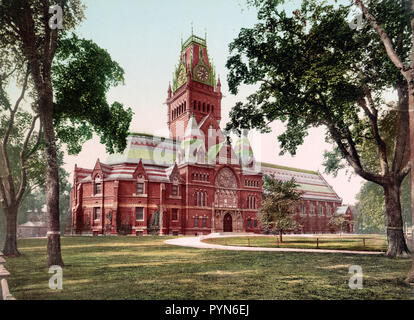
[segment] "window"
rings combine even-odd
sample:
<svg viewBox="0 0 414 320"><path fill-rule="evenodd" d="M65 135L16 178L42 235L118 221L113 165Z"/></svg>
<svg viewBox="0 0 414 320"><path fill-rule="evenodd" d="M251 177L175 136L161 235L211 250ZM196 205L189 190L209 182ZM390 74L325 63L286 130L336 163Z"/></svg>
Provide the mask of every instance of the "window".
<svg viewBox="0 0 414 320"><path fill-rule="evenodd" d="M194 220L194 227L198 227L199 225L199 219L197 215Z"/></svg>
<svg viewBox="0 0 414 320"><path fill-rule="evenodd" d="M144 183L137 183L136 192L136 194L144 194Z"/></svg>
<svg viewBox="0 0 414 320"><path fill-rule="evenodd" d="M257 220L254 220L254 227L257 227Z"/></svg>
<svg viewBox="0 0 414 320"><path fill-rule="evenodd" d="M100 207L95 207L93 210L93 216L94 220L100 220Z"/></svg>
<svg viewBox="0 0 414 320"><path fill-rule="evenodd" d="M247 221L247 228L250 228L251 226L251 221L250 217Z"/></svg>
<svg viewBox="0 0 414 320"><path fill-rule="evenodd" d="M139 221L143 221L144 219L144 208L142 207L137 207L135 210L136 220Z"/></svg>
<svg viewBox="0 0 414 320"><path fill-rule="evenodd" d="M173 221L177 221L178 219L178 209L174 209L176 208L172 209L172 219Z"/></svg>
<svg viewBox="0 0 414 320"><path fill-rule="evenodd" d="M172 196L178 196L178 185L172 185Z"/></svg>
<svg viewBox="0 0 414 320"><path fill-rule="evenodd" d="M101 194L101 183L99 182L97 183L95 183L95 188L94 193L97 194Z"/></svg>
<svg viewBox="0 0 414 320"><path fill-rule="evenodd" d="M94 184L94 194L101 194L102 192L101 178L100 175L98 175L95 177Z"/></svg>
<svg viewBox="0 0 414 320"><path fill-rule="evenodd" d="M305 206L302 204L300 208L300 213L301 215L305 215Z"/></svg>
<svg viewBox="0 0 414 320"><path fill-rule="evenodd" d="M207 217L203 217L202 221L202 225L203 227L207 227Z"/></svg>
<svg viewBox="0 0 414 320"><path fill-rule="evenodd" d="M310 207L310 213L313 214L315 213L315 209L313 204L311 204Z"/></svg>

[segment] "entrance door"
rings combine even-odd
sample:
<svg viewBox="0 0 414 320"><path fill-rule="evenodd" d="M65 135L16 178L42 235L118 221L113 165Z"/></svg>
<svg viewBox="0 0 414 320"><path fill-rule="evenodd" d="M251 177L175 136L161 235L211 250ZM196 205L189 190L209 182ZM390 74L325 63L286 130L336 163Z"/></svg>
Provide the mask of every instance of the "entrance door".
<svg viewBox="0 0 414 320"><path fill-rule="evenodd" d="M223 232L232 232L232 216L228 213L224 216L223 221Z"/></svg>

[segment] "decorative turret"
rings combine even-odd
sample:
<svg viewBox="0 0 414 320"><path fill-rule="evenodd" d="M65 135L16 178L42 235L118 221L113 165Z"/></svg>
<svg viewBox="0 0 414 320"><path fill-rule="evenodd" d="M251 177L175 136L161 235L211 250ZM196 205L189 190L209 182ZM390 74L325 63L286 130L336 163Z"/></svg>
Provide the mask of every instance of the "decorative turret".
<svg viewBox="0 0 414 320"><path fill-rule="evenodd" d="M168 98L171 98L172 94L171 83L169 83L168 92Z"/></svg>
<svg viewBox="0 0 414 320"><path fill-rule="evenodd" d="M182 140L184 136L184 132L187 127L191 114L193 114L197 123L203 123L203 119L209 116L210 121L218 123L212 127L218 127L221 119L221 84L216 85L216 76L215 71L207 52L206 40L192 34L185 42L181 44L181 51L178 64L174 70L171 88L168 92L167 104L168 106L168 122L171 138Z"/></svg>
<svg viewBox="0 0 414 320"><path fill-rule="evenodd" d="M218 78L216 88L216 92L221 93L221 87L220 76L218 76Z"/></svg>

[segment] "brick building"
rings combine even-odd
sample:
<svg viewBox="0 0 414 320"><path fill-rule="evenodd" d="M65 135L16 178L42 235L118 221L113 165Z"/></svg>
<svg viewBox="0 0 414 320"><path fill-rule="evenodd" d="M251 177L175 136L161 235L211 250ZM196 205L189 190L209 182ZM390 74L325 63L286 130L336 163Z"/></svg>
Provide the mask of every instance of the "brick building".
<svg viewBox="0 0 414 320"><path fill-rule="evenodd" d="M105 163L97 161L93 169L86 169L75 166L72 193L72 233L115 234L121 233L128 234L207 234L213 232L261 232L256 216L261 202L263 174L274 174L276 178L284 180L295 178L304 194L302 203L297 207L297 217L304 225L302 232L332 232L328 225L329 220L341 204L341 200L320 174L316 172L256 162L249 141L245 134L232 146L220 129L222 97L220 79L216 79L214 68L208 55L205 39L192 35L182 46L179 63L175 71L172 85L168 89L167 103L169 138L158 137L142 133L130 133L127 142L127 147L123 153L109 156Z"/></svg>

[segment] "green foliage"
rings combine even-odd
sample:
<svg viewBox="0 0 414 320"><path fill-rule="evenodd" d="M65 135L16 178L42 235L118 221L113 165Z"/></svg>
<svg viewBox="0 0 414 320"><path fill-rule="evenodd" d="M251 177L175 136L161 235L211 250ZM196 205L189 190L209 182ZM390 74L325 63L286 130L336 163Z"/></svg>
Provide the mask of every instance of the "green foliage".
<svg viewBox="0 0 414 320"><path fill-rule="evenodd" d="M376 184L371 182L365 182L357 196L358 200L357 207L358 213L358 232L363 233L384 233L386 230L386 224L384 192L382 188ZM412 223L411 200L410 195L410 177L407 176L402 183L401 192L401 196L402 216L404 223L408 223L409 227Z"/></svg>
<svg viewBox="0 0 414 320"><path fill-rule="evenodd" d="M106 95L110 87L122 84L124 80L124 71L111 57L107 51L101 48L97 44L90 40L81 39L72 33L71 37L63 37L58 40L56 56L52 67L53 85L55 94L54 123L58 139L67 144L68 154L76 154L80 152L84 142L92 138L93 131L97 133L109 153L121 152L125 149L129 126L133 114L130 108L124 109L122 103L114 102L111 106L107 101Z"/></svg>
<svg viewBox="0 0 414 320"><path fill-rule="evenodd" d="M264 231L274 233L297 229L301 226L295 221L293 216L295 212L294 211L295 204L300 201L301 193L295 190L298 186L294 179L287 181L283 181L277 180L272 176L265 175L263 187L264 190L262 203L258 214L258 218Z"/></svg>
<svg viewBox="0 0 414 320"><path fill-rule="evenodd" d="M270 132L268 124L278 119L285 123L287 129L278 138L282 154L288 152L294 155L298 146L302 144L309 128L323 126L327 128L326 134L328 141L341 141L345 149L350 150L363 144L366 139L372 139L371 127L366 116L362 114L357 102L366 96L365 87L374 93L373 101L380 105L380 95L385 88L392 88L403 81L401 74L392 64L387 56L380 39L367 23L361 31L352 30L349 26L350 5L335 5L315 0L304 0L300 9L291 15L278 7L278 1L268 0L262 2L252 1L258 8L258 23L252 28L243 28L236 39L230 45L231 54L226 65L229 70L228 80L230 91L235 95L241 85L260 84L259 90L249 96L246 103L239 102L233 107L227 128L237 130L255 128L264 132ZM409 13L404 11L409 1L380 1L372 0L370 8L387 30L401 57L408 59L410 44L409 38L401 37L409 32ZM328 156L327 168L331 171L342 166L340 160L345 156L336 151ZM379 118L385 116L380 113Z"/></svg>
<svg viewBox="0 0 414 320"><path fill-rule="evenodd" d="M344 215L336 215L332 217L328 223L331 226L338 227L342 233L345 229L350 223L345 217Z"/></svg>

